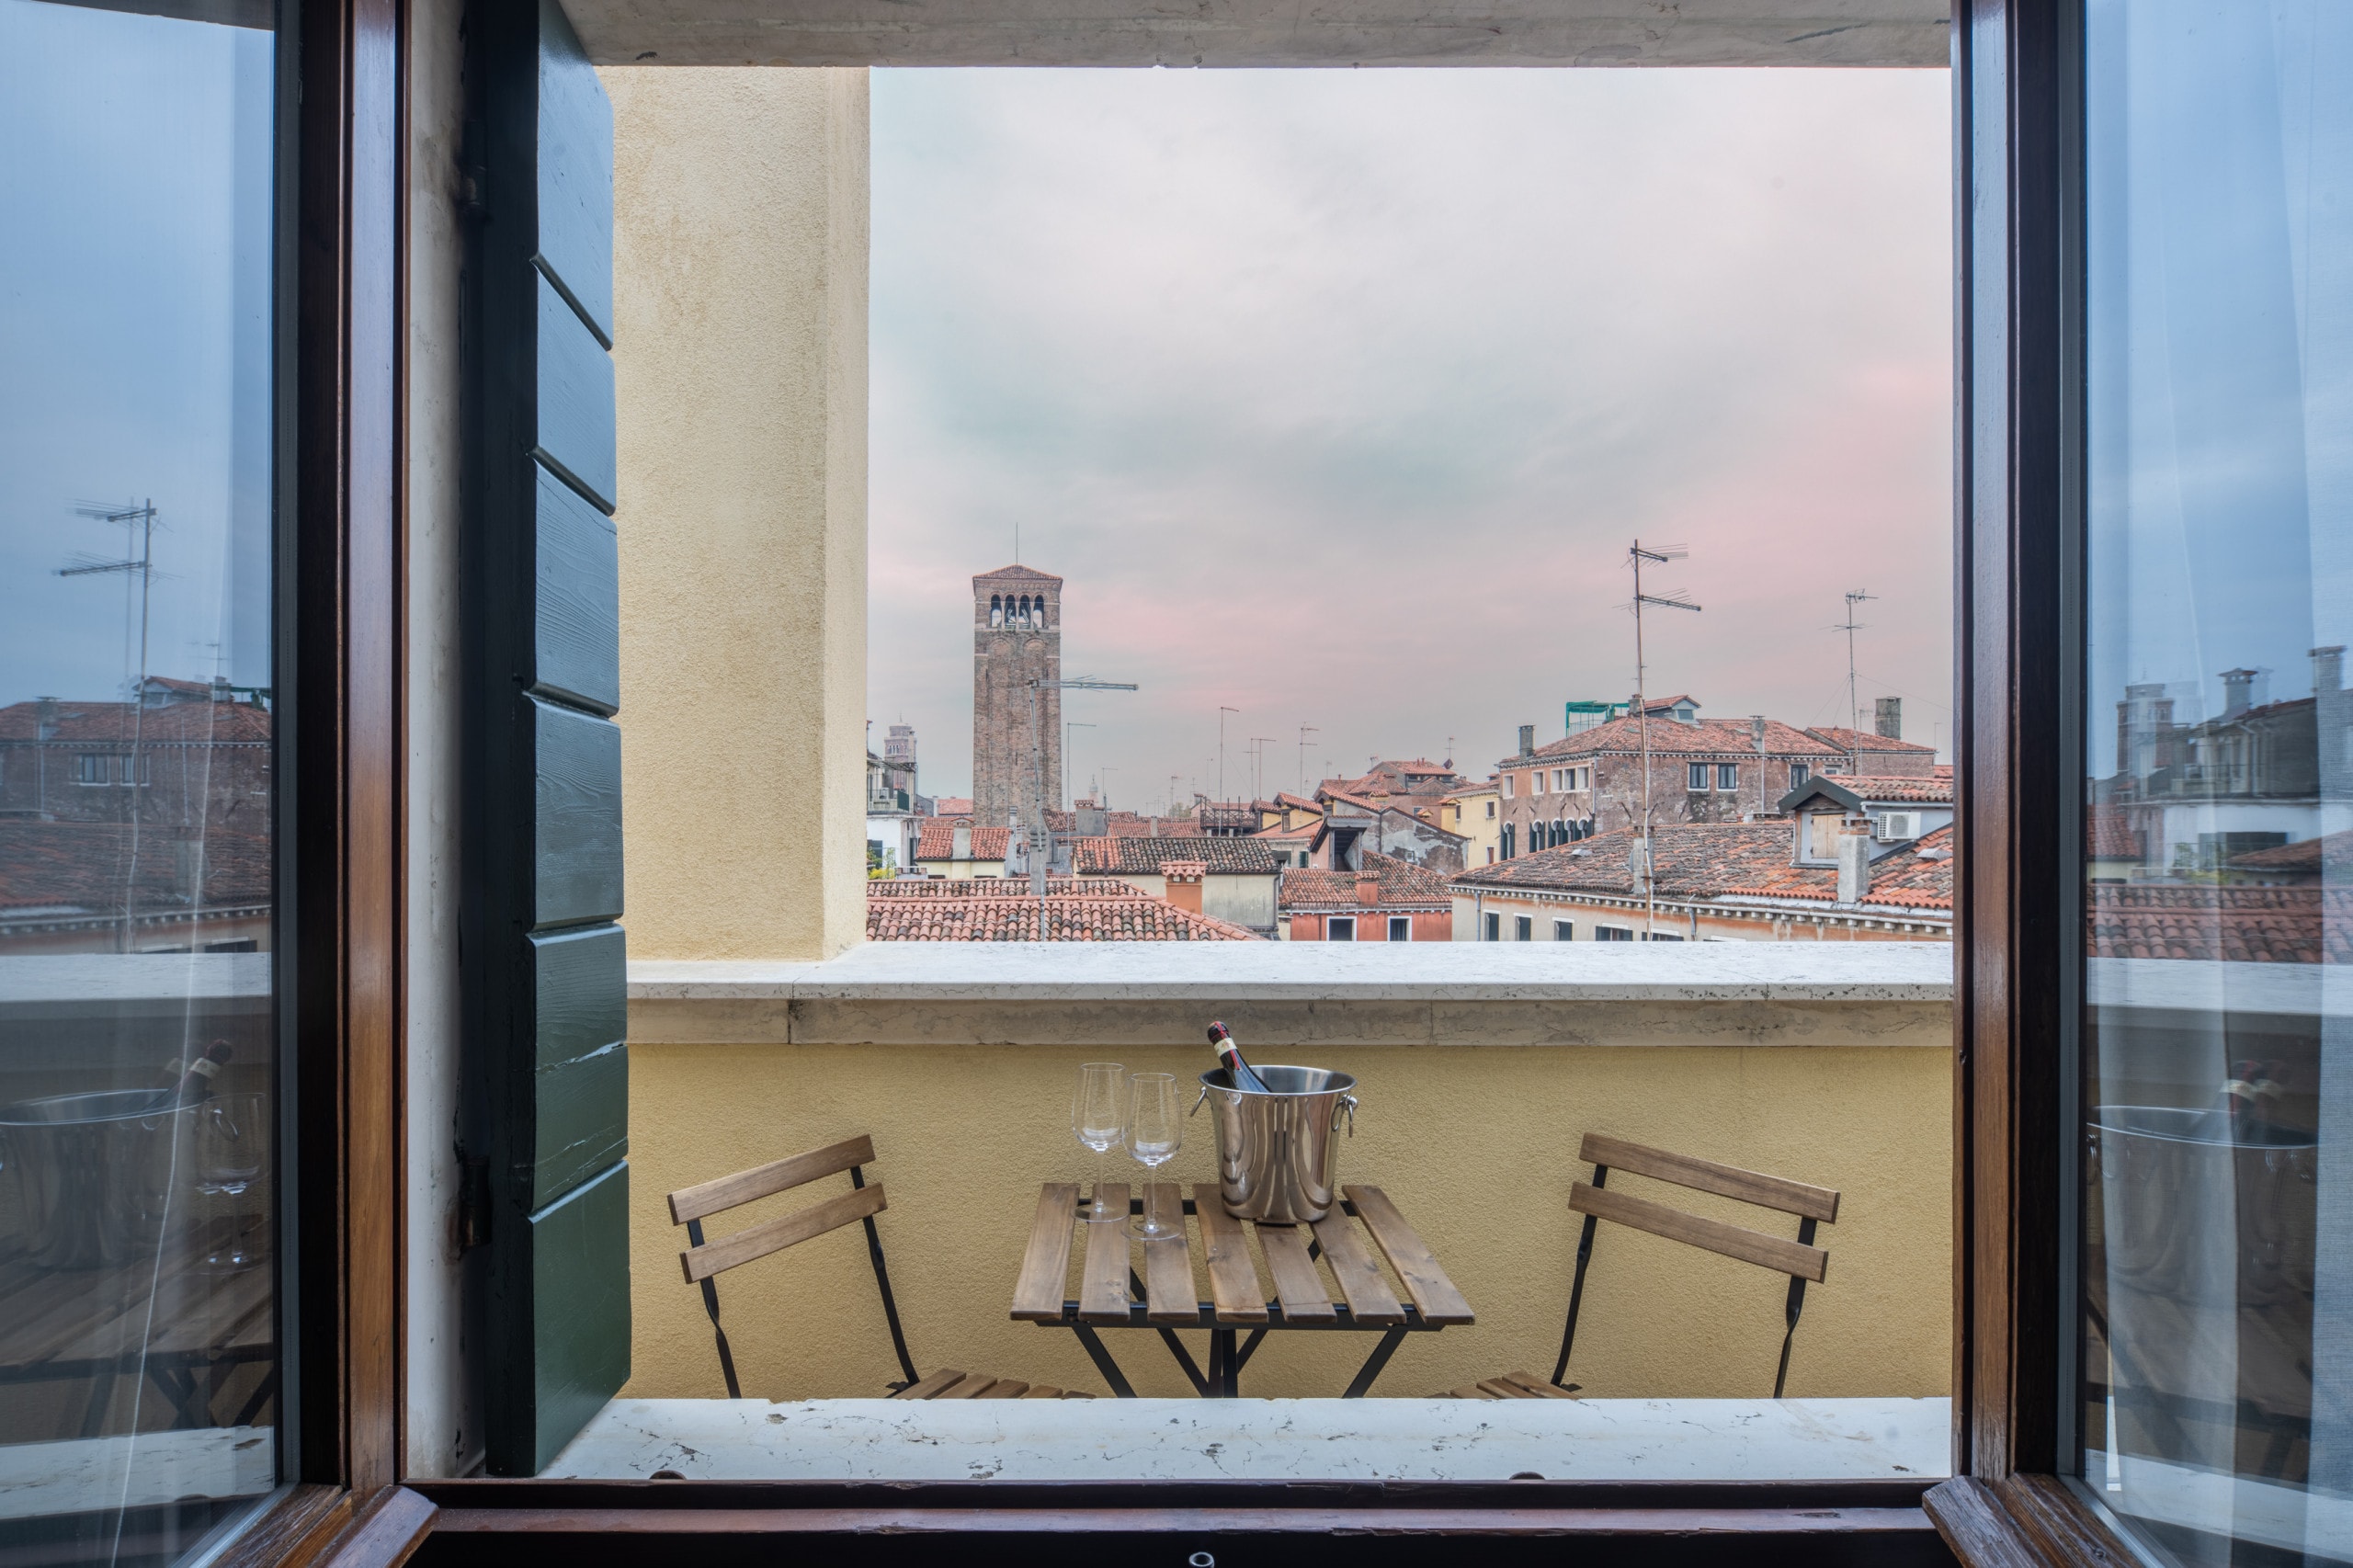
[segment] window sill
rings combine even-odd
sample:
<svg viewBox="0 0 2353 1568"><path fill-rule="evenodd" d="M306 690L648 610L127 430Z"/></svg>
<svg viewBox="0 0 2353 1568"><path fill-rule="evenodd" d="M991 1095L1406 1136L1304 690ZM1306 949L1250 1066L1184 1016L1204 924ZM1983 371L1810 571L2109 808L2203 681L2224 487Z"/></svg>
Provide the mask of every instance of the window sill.
<svg viewBox="0 0 2353 1568"><path fill-rule="evenodd" d="M1952 948L1941 943L1606 945L1514 944L1121 944L874 943L823 962L642 960L630 964L630 1039L640 1043L1195 1044L1210 1016L1224 1016L1253 1044L1408 1044L1464 1046L1949 1045Z"/></svg>

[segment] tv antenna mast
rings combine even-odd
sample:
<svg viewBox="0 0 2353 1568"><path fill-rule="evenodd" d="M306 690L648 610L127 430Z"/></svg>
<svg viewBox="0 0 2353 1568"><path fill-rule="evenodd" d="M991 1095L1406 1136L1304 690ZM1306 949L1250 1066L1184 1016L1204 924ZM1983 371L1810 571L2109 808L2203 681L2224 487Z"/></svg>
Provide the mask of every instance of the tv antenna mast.
<svg viewBox="0 0 2353 1568"><path fill-rule="evenodd" d="M1847 636L1848 653L1848 678L1850 718L1849 731L1859 732L1859 713L1857 688L1855 634L1859 630L1868 629L1867 624L1856 620L1856 610L1859 603L1872 600L1877 597L1859 590L1845 593L1846 619L1827 630L1844 631Z"/></svg>
<svg viewBox="0 0 2353 1568"><path fill-rule="evenodd" d="M1029 715L1031 746L1032 789L1029 800L1029 856L1032 895L1043 900L1049 862L1052 844L1043 804L1042 757L1038 695L1040 690L1138 690L1135 683L1118 683L1082 677L1071 679L1033 679L1026 683L1029 690ZM1040 937L1044 938L1044 924L1041 912Z"/></svg>
<svg viewBox="0 0 2353 1568"><path fill-rule="evenodd" d="M1654 939L1655 925L1655 881L1653 829L1652 756L1647 723L1646 669L1642 616L1645 606L1698 612L1702 608L1679 595L1651 596L1643 592L1642 574L1644 562L1661 563L1688 557L1688 550L1681 546L1644 547L1637 537L1630 547L1629 559L1633 573L1634 589L1632 603L1636 631L1637 683L1635 699L1642 755L1643 815L1640 854L1645 901L1645 941Z"/></svg>
<svg viewBox="0 0 2353 1568"><path fill-rule="evenodd" d="M1306 773L1304 759L1308 735L1321 733L1318 727L1302 723L1299 728L1300 776L1300 793L1303 798L1306 794L1305 784Z"/></svg>
<svg viewBox="0 0 2353 1568"><path fill-rule="evenodd" d="M132 944L142 798L136 786L142 778L143 727L149 653L150 608L154 571L152 550L158 515L151 497L139 504L79 503L74 508L74 516L127 527L135 544L122 559L112 560L83 554L71 565L57 569L57 575L67 578L118 574L136 578L139 599L131 744L128 764L129 871L124 880L124 905L119 950L130 951Z"/></svg>
<svg viewBox="0 0 2353 1568"><path fill-rule="evenodd" d="M1250 738L1254 753L1254 775L1253 803L1264 798L1265 745L1279 744L1279 737L1263 737L1254 736Z"/></svg>

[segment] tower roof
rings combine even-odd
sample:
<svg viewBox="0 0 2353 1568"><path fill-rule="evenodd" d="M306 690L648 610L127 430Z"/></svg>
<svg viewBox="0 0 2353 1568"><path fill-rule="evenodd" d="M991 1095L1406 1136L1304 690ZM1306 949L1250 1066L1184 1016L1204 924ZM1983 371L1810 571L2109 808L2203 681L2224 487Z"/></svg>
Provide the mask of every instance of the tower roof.
<svg viewBox="0 0 2353 1568"><path fill-rule="evenodd" d="M976 586L983 584L996 584L1011 582L1038 582L1059 585L1063 580L1059 576L1040 572L1017 563L975 575L972 581Z"/></svg>

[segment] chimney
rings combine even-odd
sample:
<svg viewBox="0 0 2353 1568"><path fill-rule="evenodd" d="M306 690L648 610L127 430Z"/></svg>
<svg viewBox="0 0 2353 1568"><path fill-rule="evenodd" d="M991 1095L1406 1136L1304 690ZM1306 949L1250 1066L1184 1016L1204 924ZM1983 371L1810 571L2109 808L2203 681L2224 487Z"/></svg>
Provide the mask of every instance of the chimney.
<svg viewBox="0 0 2353 1568"><path fill-rule="evenodd" d="M1870 820L1863 818L1848 818L1843 825L1837 845L1836 901L1841 904L1850 905L1860 902L1869 892L1870 877Z"/></svg>
<svg viewBox="0 0 2353 1568"><path fill-rule="evenodd" d="M2238 668L2222 673L2225 692L2225 719L2234 718L2247 710L2252 705L2250 693L2259 672L2246 668Z"/></svg>
<svg viewBox="0 0 2353 1568"><path fill-rule="evenodd" d="M1756 752L1761 755L1767 751L1767 721L1763 715L1751 715L1751 732L1753 747Z"/></svg>
<svg viewBox="0 0 2353 1568"><path fill-rule="evenodd" d="M1521 756L1530 756L1535 750L1534 737L1535 728L1534 724L1521 724L1518 730L1518 755Z"/></svg>
<svg viewBox="0 0 2353 1568"><path fill-rule="evenodd" d="M37 739L44 742L51 738L55 733L58 723L59 703L53 696L44 696L38 699L36 708Z"/></svg>
<svg viewBox="0 0 2353 1568"><path fill-rule="evenodd" d="M1355 883L1357 902L1363 906L1377 906L1380 901L1380 882L1377 871L1360 869L1356 873Z"/></svg>
<svg viewBox="0 0 2353 1568"><path fill-rule="evenodd" d="M1902 739L1901 706L1901 697L1880 697L1875 699L1875 734L1891 739Z"/></svg>
<svg viewBox="0 0 2353 1568"><path fill-rule="evenodd" d="M1206 870L1206 862L1169 860L1161 865L1167 902L1177 908L1198 914L1203 911L1203 880Z"/></svg>
<svg viewBox="0 0 2353 1568"><path fill-rule="evenodd" d="M2311 649L2311 656L2313 662L2313 682L2315 696L2333 696L2343 689L2343 667L2345 649L2341 644Z"/></svg>
<svg viewBox="0 0 2353 1568"><path fill-rule="evenodd" d="M951 859L959 861L969 861L973 858L972 844L972 831L969 822L958 823L951 830Z"/></svg>

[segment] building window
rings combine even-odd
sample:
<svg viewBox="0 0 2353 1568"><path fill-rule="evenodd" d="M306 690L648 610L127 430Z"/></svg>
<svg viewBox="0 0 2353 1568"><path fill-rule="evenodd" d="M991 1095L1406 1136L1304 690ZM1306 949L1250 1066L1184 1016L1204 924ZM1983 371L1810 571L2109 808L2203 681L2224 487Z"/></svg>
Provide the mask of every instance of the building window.
<svg viewBox="0 0 2353 1568"><path fill-rule="evenodd" d="M1502 776L1501 783L1503 798L1507 799L1515 798L1515 775L1506 773Z"/></svg>
<svg viewBox="0 0 2353 1568"><path fill-rule="evenodd" d="M1546 777L1545 770L1540 768L1532 771L1529 776L1529 791L1532 796L1540 796L1545 793Z"/></svg>
<svg viewBox="0 0 2353 1568"><path fill-rule="evenodd" d="M1634 938L1634 933L1631 927L1597 925L1593 939L1599 941L1610 941L1631 942Z"/></svg>
<svg viewBox="0 0 2353 1568"><path fill-rule="evenodd" d="M1531 916L1520 915L1514 918L1514 941L1526 942L1532 940L1533 933L1533 920Z"/></svg>
<svg viewBox="0 0 2353 1568"><path fill-rule="evenodd" d="M1356 938L1356 919L1352 916L1331 916L1326 921L1326 940L1333 942L1353 942Z"/></svg>
<svg viewBox="0 0 2353 1568"><path fill-rule="evenodd" d="M1716 769L1717 787L1720 790L1732 791L1738 790L1738 766L1730 764L1719 764Z"/></svg>
<svg viewBox="0 0 2353 1568"><path fill-rule="evenodd" d="M1499 835L1500 849L1502 857L1506 859L1513 858L1516 835L1516 824L1506 824L1502 826Z"/></svg>
<svg viewBox="0 0 2353 1568"><path fill-rule="evenodd" d="M1500 925L1501 917L1497 913L1485 914L1483 938L1486 942L1500 942Z"/></svg>
<svg viewBox="0 0 2353 1568"><path fill-rule="evenodd" d="M1494 820L1496 814L1497 803L1494 799L1485 801L1485 816L1487 820ZM2353 735L2353 731L2347 733Z"/></svg>
<svg viewBox="0 0 2353 1568"><path fill-rule="evenodd" d="M1388 918L1388 940L1395 943L1411 940L1412 924L1410 916L1393 915Z"/></svg>
<svg viewBox="0 0 2353 1568"><path fill-rule="evenodd" d="M1794 789L1802 787L1808 782L1811 776L1809 766L1802 764L1791 764L1790 770L1790 788Z"/></svg>
<svg viewBox="0 0 2353 1568"><path fill-rule="evenodd" d="M1700 791L1706 790L1708 767L1706 764L1700 763L1688 764L1688 787L1690 791Z"/></svg>
<svg viewBox="0 0 2353 1568"><path fill-rule="evenodd" d="M1555 919L1552 923L1553 939L1558 942L1566 942L1574 939L1574 924L1570 920Z"/></svg>
<svg viewBox="0 0 2353 1568"><path fill-rule="evenodd" d="M109 781L109 757L100 754L83 754L76 756L74 762L74 781L77 784L87 785L104 784Z"/></svg>
<svg viewBox="0 0 2353 1568"><path fill-rule="evenodd" d="M1496 858L1496 854L1495 846L1487 846L1484 851L1486 863L1491 865L1495 863Z"/></svg>

